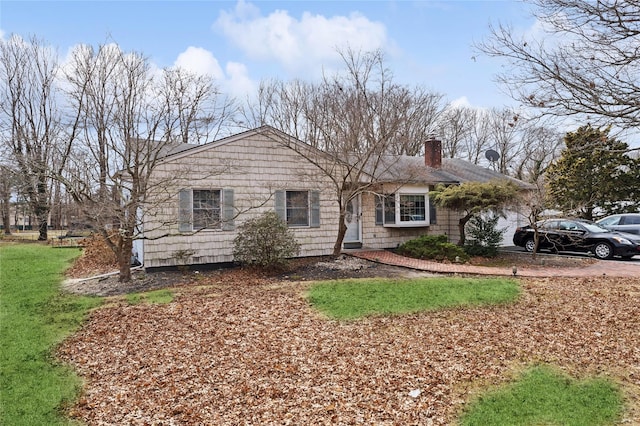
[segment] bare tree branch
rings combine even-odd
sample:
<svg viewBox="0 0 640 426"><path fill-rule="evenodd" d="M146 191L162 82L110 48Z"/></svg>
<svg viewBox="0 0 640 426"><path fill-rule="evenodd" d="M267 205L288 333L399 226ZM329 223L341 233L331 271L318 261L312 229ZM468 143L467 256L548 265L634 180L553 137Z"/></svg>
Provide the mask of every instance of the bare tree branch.
<svg viewBox="0 0 640 426"><path fill-rule="evenodd" d="M514 99L545 114L564 117L575 116L596 126L614 124L624 129L635 129L640 122L640 85L638 77L640 69L640 2L633 0L600 0L595 3L575 0L533 0L534 12L544 32L533 37L517 36L513 28L506 25L491 26L491 36L485 41L477 44L476 48L490 56L504 59L511 66L497 78L510 92Z"/></svg>

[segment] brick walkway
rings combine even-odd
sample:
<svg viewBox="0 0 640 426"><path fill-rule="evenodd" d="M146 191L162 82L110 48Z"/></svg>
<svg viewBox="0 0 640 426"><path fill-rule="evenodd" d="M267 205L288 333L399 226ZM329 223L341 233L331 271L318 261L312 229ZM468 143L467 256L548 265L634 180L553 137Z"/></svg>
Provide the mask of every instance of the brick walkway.
<svg viewBox="0 0 640 426"><path fill-rule="evenodd" d="M385 250L355 250L348 253L352 256L384 264L409 268L416 270L438 273L451 273L502 276L512 276L512 267L496 267L476 266L464 264L448 264L405 257ZM592 276L640 277L640 261L622 261L610 260L608 261L596 261L588 266L562 268L558 267L546 267L520 266L516 264L517 270L517 276L530 277L587 277Z"/></svg>

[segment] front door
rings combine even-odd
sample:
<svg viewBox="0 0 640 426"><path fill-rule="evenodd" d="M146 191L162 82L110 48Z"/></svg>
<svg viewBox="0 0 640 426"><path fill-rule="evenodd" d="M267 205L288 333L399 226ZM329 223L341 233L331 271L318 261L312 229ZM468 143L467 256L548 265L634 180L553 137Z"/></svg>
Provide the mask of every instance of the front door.
<svg viewBox="0 0 640 426"><path fill-rule="evenodd" d="M362 244L360 228L360 207L359 196L349 201L346 207L345 223L347 227L344 240L343 246L345 249L350 248L360 248Z"/></svg>

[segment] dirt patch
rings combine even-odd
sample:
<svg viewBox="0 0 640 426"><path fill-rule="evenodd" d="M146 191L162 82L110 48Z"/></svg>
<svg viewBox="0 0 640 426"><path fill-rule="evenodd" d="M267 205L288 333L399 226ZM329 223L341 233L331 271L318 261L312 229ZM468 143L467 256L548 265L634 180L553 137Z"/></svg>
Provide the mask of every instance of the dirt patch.
<svg viewBox="0 0 640 426"><path fill-rule="evenodd" d="M114 269L114 265L109 266L94 260L99 254L100 250L93 250L84 253L68 272L69 279L63 283L63 289L69 292L86 295L111 296L153 290L176 285L185 285L229 272L229 268L208 270L193 266L185 272L177 271L147 272L140 268L132 270L132 280L128 283L120 283ZM284 271L266 272L236 267L231 269L256 276L284 281L313 281L354 278L408 278L435 275L431 273L406 268L381 264L347 255L341 255L336 258L328 256L293 259ZM575 268L591 264L596 261L591 258L539 255L535 259L528 253L503 252L494 258L473 257L469 263L475 265L499 267L509 267L515 263L523 266L564 267ZM112 272L105 275L105 270Z"/></svg>
<svg viewBox="0 0 640 426"><path fill-rule="evenodd" d="M63 289L68 292L85 295L112 296L130 293L148 291L178 285L187 285L206 280L216 279L229 274L243 274L281 281L312 281L354 278L427 276L432 274L415 272L406 268L385 265L349 256L343 255L336 258L328 257L316 257L297 259L292 260L284 271L264 272L239 267L222 269L206 270L199 270L195 265L185 272L175 271L147 272L141 269L133 269L132 274L132 280L128 283L119 283L117 273L106 275L100 275L94 278L69 278L63 284ZM88 270L81 268L74 269L81 270L86 274ZM77 262L83 262L81 257Z"/></svg>
<svg viewBox="0 0 640 426"><path fill-rule="evenodd" d="M597 262L595 258L583 256L565 256L549 254L536 254L535 259L531 253L519 252L502 252L497 256L492 258L480 257L473 257L468 263L479 266L500 267L508 267L514 264L530 267L571 268L581 267L593 264Z"/></svg>

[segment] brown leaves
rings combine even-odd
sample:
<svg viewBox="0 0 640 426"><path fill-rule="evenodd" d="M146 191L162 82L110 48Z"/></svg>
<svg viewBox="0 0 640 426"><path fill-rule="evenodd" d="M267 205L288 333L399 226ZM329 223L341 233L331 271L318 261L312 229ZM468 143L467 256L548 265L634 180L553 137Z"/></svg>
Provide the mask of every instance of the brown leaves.
<svg viewBox="0 0 640 426"><path fill-rule="evenodd" d="M94 313L89 324L61 348L60 356L74 364L87 380L85 394L72 413L90 424L237 424L449 424L470 393L479 391L475 383L499 382L509 377L513 367L539 361L555 363L577 375L607 372L636 392L640 385L640 279L548 279L523 281L525 292L519 303L510 307L459 309L405 316L373 318L344 323L323 319L310 308L302 296L303 284L278 282L241 273L212 276L212 281L200 280L197 285L180 287L181 296L169 305L110 306ZM640 421L639 412L632 413L635 422Z"/></svg>
<svg viewBox="0 0 640 426"><path fill-rule="evenodd" d="M98 234L93 234L92 236L81 240L81 244L83 248L83 253L66 272L66 275L73 278L82 278L118 270L117 258L111 249L107 245L102 236Z"/></svg>

